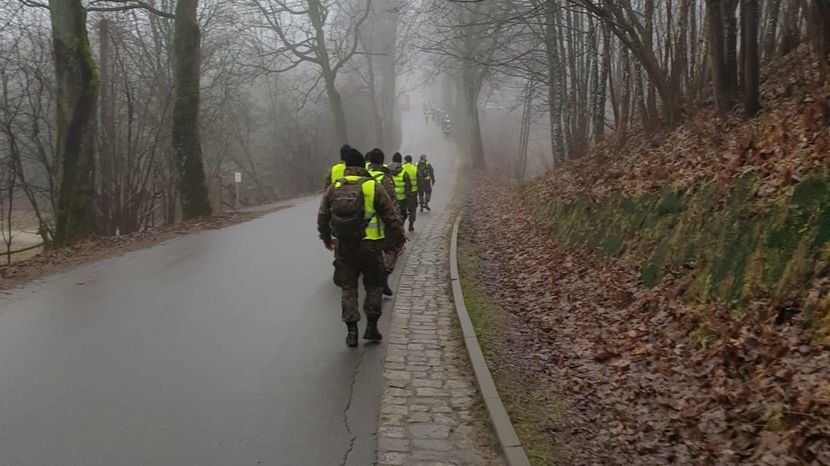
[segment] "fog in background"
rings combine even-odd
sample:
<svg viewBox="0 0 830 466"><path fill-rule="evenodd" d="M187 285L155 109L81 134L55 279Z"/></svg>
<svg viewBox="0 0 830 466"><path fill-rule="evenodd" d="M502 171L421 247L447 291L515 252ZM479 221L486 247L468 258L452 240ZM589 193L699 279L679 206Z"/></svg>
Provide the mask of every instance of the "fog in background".
<svg viewBox="0 0 830 466"><path fill-rule="evenodd" d="M451 147L461 166L489 167L517 180L538 174L551 164L548 118L540 91L528 100L527 79L478 62L476 47L494 47L497 43L471 43L487 32L460 26L483 7L437 1L357 0L201 0L196 13L201 33L199 128L205 177L211 206L215 212L235 207L234 172L242 173L238 202L242 207L277 201L320 191L325 170L338 159L338 147L346 142L364 152L379 146L391 158L407 132L420 135L420 129L402 125L407 112L424 115L441 128L442 147ZM84 3L90 52L97 71L96 113L93 127L95 232L100 235L119 235L179 222L182 217L170 131L173 118L175 3L165 0L149 3L126 0L92 0ZM41 242L48 244L54 235L57 184L61 181L55 163L56 79L49 5L31 1L3 0L0 4L0 234L6 250ZM408 149L417 156L436 144L423 140L423 150L412 137Z"/></svg>

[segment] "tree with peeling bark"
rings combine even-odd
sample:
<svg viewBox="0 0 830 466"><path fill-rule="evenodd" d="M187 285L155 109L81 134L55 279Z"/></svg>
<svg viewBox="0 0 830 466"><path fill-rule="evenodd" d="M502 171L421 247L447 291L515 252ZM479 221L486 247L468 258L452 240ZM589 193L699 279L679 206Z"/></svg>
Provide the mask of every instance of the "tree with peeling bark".
<svg viewBox="0 0 830 466"><path fill-rule="evenodd" d="M197 17L197 0L177 0L174 29L173 116L172 140L174 164L176 168L179 193L181 198L182 212L185 219L211 214L212 210L210 205L204 171L199 130L200 74L200 32Z"/></svg>
<svg viewBox="0 0 830 466"><path fill-rule="evenodd" d="M56 188L55 236L54 245L58 247L70 245L91 235L94 230L95 156L95 128L98 75L87 35L86 22L86 12L79 0L50 0L50 5L56 85L56 126L54 160Z"/></svg>

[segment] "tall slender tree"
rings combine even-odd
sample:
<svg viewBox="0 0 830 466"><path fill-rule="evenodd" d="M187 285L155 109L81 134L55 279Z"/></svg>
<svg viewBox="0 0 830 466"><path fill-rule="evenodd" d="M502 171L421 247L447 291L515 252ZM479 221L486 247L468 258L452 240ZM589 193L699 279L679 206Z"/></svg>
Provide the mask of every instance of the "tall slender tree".
<svg viewBox="0 0 830 466"><path fill-rule="evenodd" d="M53 42L57 100L56 113L54 164L56 187L55 237L54 245L58 247L69 245L91 235L94 230L95 154L95 128L98 76L88 38L86 26L86 13L80 0L49 0Z"/></svg>
<svg viewBox="0 0 830 466"><path fill-rule="evenodd" d="M198 0L177 0L174 23L173 124L172 133L173 157L177 172L178 189L181 200L182 212L185 219L211 214L212 210L210 205L204 171L199 130L200 74L200 32L197 16Z"/></svg>
<svg viewBox="0 0 830 466"><path fill-rule="evenodd" d="M749 116L753 116L759 111L759 54L758 33L759 11L758 0L741 0L741 42L744 82L744 111Z"/></svg>
<svg viewBox="0 0 830 466"><path fill-rule="evenodd" d="M708 46L710 58L710 64L712 75L712 81L715 94L716 105L720 114L726 114L732 107L734 96L730 91L727 81L728 74L726 68L726 63L724 55L725 47L725 40L723 16L722 0L707 0L707 13L709 37L709 42Z"/></svg>

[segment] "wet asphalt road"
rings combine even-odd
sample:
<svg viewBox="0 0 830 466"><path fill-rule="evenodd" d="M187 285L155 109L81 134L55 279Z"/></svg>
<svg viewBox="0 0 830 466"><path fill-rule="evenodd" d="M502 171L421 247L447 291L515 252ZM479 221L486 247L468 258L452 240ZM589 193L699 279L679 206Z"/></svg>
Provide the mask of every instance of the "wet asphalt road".
<svg viewBox="0 0 830 466"><path fill-rule="evenodd" d="M344 327L339 320L339 291L331 282L331 256L317 239L314 222L318 201L316 197L248 223L178 238L156 246L78 268L0 295L0 466L81 465L371 465L374 459L383 345L348 349L343 342ZM433 128L410 136L404 144L430 150L441 177L448 181L451 153ZM436 188L435 208L445 204L450 194L447 183ZM420 104L413 106L413 118L421 119ZM384 310L388 313L393 303L387 299Z"/></svg>

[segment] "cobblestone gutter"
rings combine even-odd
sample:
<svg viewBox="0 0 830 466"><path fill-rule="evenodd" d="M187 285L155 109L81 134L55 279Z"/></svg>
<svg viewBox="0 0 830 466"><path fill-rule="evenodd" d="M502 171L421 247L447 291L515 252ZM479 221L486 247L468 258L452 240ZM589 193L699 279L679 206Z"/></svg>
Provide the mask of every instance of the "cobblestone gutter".
<svg viewBox="0 0 830 466"><path fill-rule="evenodd" d="M504 465L486 421L481 420L482 409L462 337L457 326L449 277L449 241L455 209L450 205L434 215L421 233L417 248L412 249L402 273L386 341L387 349L379 424L377 457L379 465L439 466L462 465Z"/></svg>

